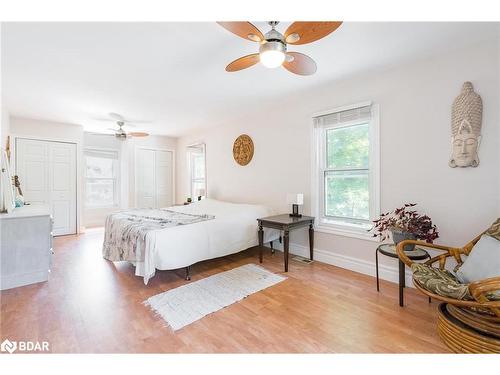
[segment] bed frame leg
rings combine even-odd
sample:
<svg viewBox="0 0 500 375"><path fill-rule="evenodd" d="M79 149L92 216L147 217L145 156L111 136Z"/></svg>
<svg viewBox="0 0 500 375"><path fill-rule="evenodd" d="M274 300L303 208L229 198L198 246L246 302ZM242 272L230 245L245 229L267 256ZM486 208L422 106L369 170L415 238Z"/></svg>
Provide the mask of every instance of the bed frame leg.
<svg viewBox="0 0 500 375"><path fill-rule="evenodd" d="M190 281L191 279L190 275L191 267L192 266L187 266L186 268L185 266L186 277L185 275L185 280Z"/></svg>

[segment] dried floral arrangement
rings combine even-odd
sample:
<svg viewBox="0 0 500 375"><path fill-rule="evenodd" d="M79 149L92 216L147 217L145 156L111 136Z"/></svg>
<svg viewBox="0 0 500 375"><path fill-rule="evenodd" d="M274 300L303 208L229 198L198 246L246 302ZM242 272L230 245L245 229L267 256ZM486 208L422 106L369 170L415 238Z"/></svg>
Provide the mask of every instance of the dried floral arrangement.
<svg viewBox="0 0 500 375"><path fill-rule="evenodd" d="M371 229L377 233L372 234L375 237L379 237L382 241L389 238L389 234L392 230L397 229L414 234L415 237L420 240L424 240L429 243L433 243L433 241L439 237L436 225L433 224L431 218L427 215L423 215L412 209L417 204L413 203L407 203L402 207L398 208L390 212L382 213L378 219L373 221L374 227Z"/></svg>

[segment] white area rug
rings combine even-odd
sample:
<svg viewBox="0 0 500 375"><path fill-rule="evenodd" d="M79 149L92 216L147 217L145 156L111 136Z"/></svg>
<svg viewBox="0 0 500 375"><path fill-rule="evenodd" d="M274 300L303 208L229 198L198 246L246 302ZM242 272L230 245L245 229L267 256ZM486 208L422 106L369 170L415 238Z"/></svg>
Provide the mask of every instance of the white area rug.
<svg viewBox="0 0 500 375"><path fill-rule="evenodd" d="M149 298L145 303L164 319L173 330L177 330L200 319L205 316L243 299L249 295L274 285L286 279L285 277L272 273L261 267L254 264L248 264L206 278L168 291Z"/></svg>

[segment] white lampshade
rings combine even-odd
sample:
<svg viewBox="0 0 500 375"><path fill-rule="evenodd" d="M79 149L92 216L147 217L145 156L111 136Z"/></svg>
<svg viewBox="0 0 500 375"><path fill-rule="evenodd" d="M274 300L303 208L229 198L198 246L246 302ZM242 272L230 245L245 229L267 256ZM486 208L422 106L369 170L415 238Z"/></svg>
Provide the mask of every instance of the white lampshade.
<svg viewBox="0 0 500 375"><path fill-rule="evenodd" d="M304 195L301 193L288 193L287 196L287 203L290 204L303 205L303 199Z"/></svg>

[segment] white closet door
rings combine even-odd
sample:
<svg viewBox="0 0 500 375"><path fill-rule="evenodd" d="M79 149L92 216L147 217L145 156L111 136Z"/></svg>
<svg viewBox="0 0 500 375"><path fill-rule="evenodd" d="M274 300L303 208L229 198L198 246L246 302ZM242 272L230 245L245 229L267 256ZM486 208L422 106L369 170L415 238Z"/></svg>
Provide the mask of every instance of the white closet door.
<svg viewBox="0 0 500 375"><path fill-rule="evenodd" d="M160 208L172 206L173 202L173 156L172 152L159 150L138 148L136 152L136 199L137 207L144 208Z"/></svg>
<svg viewBox="0 0 500 375"><path fill-rule="evenodd" d="M173 167L172 152L166 151L156 151L156 184L157 204L157 208L168 207L172 206L173 202L173 178L172 180L173 172Z"/></svg>
<svg viewBox="0 0 500 375"><path fill-rule="evenodd" d="M53 228L54 235L72 234L76 233L76 144L57 142L48 142L49 166L49 189L51 209L54 221Z"/></svg>
<svg viewBox="0 0 500 375"><path fill-rule="evenodd" d="M42 141L28 139L16 139L16 171L19 176L25 200L32 204L48 204L54 221L53 230L54 235L76 234L76 208L77 204L76 181L76 144L72 143Z"/></svg>
<svg viewBox="0 0 500 375"><path fill-rule="evenodd" d="M136 177L136 196L137 206L141 208L156 208L156 190L155 167L155 151L147 149L138 149L137 152Z"/></svg>
<svg viewBox="0 0 500 375"><path fill-rule="evenodd" d="M48 184L48 143L46 142L23 139L16 139L16 173L19 177L21 185L22 192L26 202L33 204L45 204L49 205Z"/></svg>

